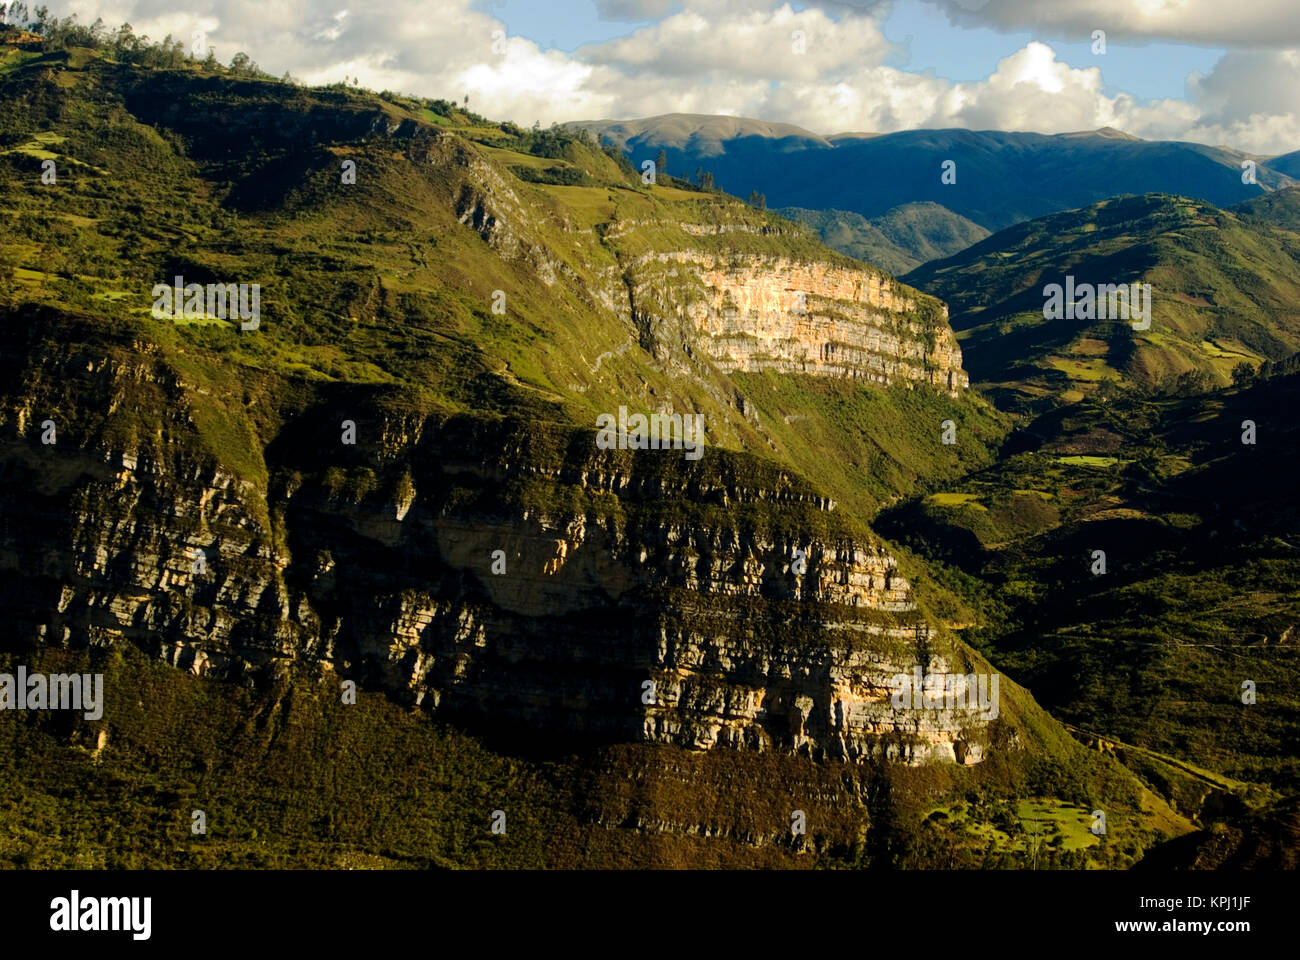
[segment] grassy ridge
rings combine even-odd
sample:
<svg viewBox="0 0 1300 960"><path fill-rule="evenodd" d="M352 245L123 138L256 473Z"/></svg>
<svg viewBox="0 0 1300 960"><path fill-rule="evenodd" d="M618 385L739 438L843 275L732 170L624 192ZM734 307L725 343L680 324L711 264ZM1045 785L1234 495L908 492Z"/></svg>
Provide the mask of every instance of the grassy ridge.
<svg viewBox="0 0 1300 960"><path fill-rule="evenodd" d="M1205 202L1161 194L1117 198L1013 226L947 260L927 264L908 275L907 281L947 300L974 379L993 387L1002 402L1040 411L1055 395L1073 399L1099 391L1106 380L1166 392L1231 383L1234 370L1243 363L1249 370L1300 351L1300 245L1295 210L1300 188L1292 188L1225 210ZM1133 330L1125 320L1043 319L1046 284L1064 284L1068 274L1079 284L1149 283L1152 289L1150 330Z"/></svg>
<svg viewBox="0 0 1300 960"><path fill-rule="evenodd" d="M416 405L589 424L620 405L705 413L710 443L807 464L809 445L783 422L793 406L826 391L814 381L743 382L675 353L656 357L607 303L624 295L627 271L656 250L688 250L725 259L756 256L863 268L782 219L722 195L670 185L646 187L626 160L581 137L494 124L444 103L343 89L310 90L265 78L229 76L200 66L144 72L83 50L53 52L3 75L0 106L8 133L0 149L0 300L12 309L34 302L74 312L152 344L209 401L202 425L215 447L236 461L247 429L266 443L277 428L276 418L236 388L240 381L286 380L401 387ZM932 417L985 423L962 438L973 464L986 457L996 418L973 397L947 404L901 392L832 388L828 391L872 412L872 421L844 419L822 433L820 455L847 466L832 472L829 494L869 515L878 504L954 467L947 450L930 456ZM153 285L180 274L189 282L234 281L261 284L262 327L252 335L216 318L175 321L150 318ZM893 435L874 424L905 424L909 443L886 446L900 470L864 462L859 450ZM57 146L58 183L41 186L38 154ZM518 169L563 170L574 185L518 179ZM500 213L492 227L475 227L472 207L482 198ZM758 418L742 415L734 399L752 385ZM341 183L345 162L356 163L356 184ZM922 322L941 323L928 300ZM493 311L496 291L503 295L504 315ZM439 162L422 162L427 147Z"/></svg>
<svg viewBox="0 0 1300 960"><path fill-rule="evenodd" d="M926 262L951 256L988 236L990 231L934 202L904 204L870 220L856 213L840 210L811 210L795 207L780 208L777 212L812 228L826 245L853 257L876 264L893 274L902 275Z"/></svg>

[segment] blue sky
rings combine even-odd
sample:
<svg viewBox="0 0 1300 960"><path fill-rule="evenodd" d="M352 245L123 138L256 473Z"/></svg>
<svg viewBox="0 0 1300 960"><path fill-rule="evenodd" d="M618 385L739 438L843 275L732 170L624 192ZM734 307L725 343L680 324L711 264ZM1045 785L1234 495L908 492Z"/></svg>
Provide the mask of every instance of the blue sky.
<svg viewBox="0 0 1300 960"><path fill-rule="evenodd" d="M999 60L1036 39L1050 43L1059 59L1076 68L1100 67L1107 94L1126 92L1143 99L1180 98L1186 94L1185 79L1192 71L1208 74L1227 49L1219 47L1152 42L1141 45L1108 43L1106 57L1093 55L1090 42L1065 42L1057 36L1037 35L1028 31L1002 32L987 28L955 26L938 6L918 0L901 0L893 4L882 26L885 37L900 49L884 62L910 72L934 71L938 76L958 82L977 82L991 74ZM505 23L510 33L525 37L543 47L571 53L584 45L600 43L626 35L654 21L623 22L600 19L595 0L481 0L478 7ZM794 10L807 9L806 3L792 3Z"/></svg>

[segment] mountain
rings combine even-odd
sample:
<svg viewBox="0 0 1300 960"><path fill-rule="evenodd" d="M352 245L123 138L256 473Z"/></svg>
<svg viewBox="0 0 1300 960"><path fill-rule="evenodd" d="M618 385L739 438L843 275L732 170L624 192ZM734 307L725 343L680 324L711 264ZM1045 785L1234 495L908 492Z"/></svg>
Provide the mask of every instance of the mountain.
<svg viewBox="0 0 1300 960"><path fill-rule="evenodd" d="M1300 150L1274 157L1265 162L1270 169L1294 178L1300 178Z"/></svg>
<svg viewBox="0 0 1300 960"><path fill-rule="evenodd" d="M1263 229L1273 229L1286 233L1300 232L1300 189L1287 189L1270 193L1234 206L1231 211L1244 221L1257 224Z"/></svg>
<svg viewBox="0 0 1300 960"><path fill-rule="evenodd" d="M827 246L853 257L871 262L896 275L902 275L926 262L951 256L989 235L988 231L969 220L934 203L915 203L899 206L872 220L848 211L832 210L810 210L794 207L781 208L774 212L809 226Z"/></svg>
<svg viewBox="0 0 1300 960"><path fill-rule="evenodd" d="M1001 231L948 259L929 263L906 275L908 282L948 300L974 379L991 386L1004 403L1016 407L1046 404L1059 395L1074 399L1093 392L1109 380L1150 389L1229 383L1237 366L1280 360L1300 350L1300 190L1290 187L1224 210L1205 202L1161 194L1119 198L1029 221ZM1134 329L1141 320L1046 318L1050 285L1066 286L1068 276L1085 295L1085 285L1149 283L1151 287L1149 329Z"/></svg>
<svg viewBox="0 0 1300 960"><path fill-rule="evenodd" d="M742 197L754 189L766 195L769 206L854 212L871 220L907 203L935 203L992 231L1053 212L1086 206L1119 193L1168 193L1197 198L1223 207L1293 183L1289 173L1266 162L1257 168L1257 184L1242 184L1242 162L1255 157L1229 149L1176 141L1146 141L1111 129L1054 135L1014 132L953 130L917 130L877 135L849 134L821 137L795 127L766 131L754 121L677 115L634 121L595 121L572 124L628 151L635 165L665 150L672 173L689 177L701 166L712 173L719 187ZM955 184L940 181L944 163L955 162Z"/></svg>
<svg viewBox="0 0 1300 960"><path fill-rule="evenodd" d="M776 150L816 149L832 147L831 140L792 124L772 123L755 119L725 116L686 114L669 114L640 120L603 120L566 124L568 128L586 129L612 141L622 150L628 150L629 143L650 144L688 156L706 158L720 156L733 146L733 141L771 141ZM680 176L689 174L684 167L670 165L669 172Z"/></svg>
<svg viewBox="0 0 1300 960"><path fill-rule="evenodd" d="M8 50L0 65L0 611L0 671L102 672L107 692L103 717L2 711L0 826L5 864L61 866L1017 866L1029 861L1026 833L1046 815L1068 826L1071 842L1043 855L1052 866L1128 866L1165 838L1193 828L1116 761L1088 749L958 635L967 602L871 529L881 506L988 466L1010 423L970 388L943 302L817 243L804 228L715 192L646 184L624 157L581 136L494 123L446 103L331 86L311 89L121 39L110 46ZM897 677L926 674L1002 681L992 710L894 700ZM1087 828L1098 803L1123 841L1104 842ZM634 418L652 416L675 444L649 446ZM190 836L190 810L213 812L213 837ZM499 811L511 825L507 845L489 829Z"/></svg>
<svg viewBox="0 0 1300 960"><path fill-rule="evenodd" d="M1228 823L1221 822L1163 845L1135 866L1144 870L1211 869L1216 870L1266 869L1296 870L1300 865L1300 799L1289 798L1263 810L1251 813Z"/></svg>

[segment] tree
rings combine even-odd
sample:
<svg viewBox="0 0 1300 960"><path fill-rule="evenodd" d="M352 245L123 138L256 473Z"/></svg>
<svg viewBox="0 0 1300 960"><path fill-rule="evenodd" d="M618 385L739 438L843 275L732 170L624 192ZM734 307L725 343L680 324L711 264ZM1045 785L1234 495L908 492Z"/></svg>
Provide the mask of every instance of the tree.
<svg viewBox="0 0 1300 960"><path fill-rule="evenodd" d="M1167 375L1161 378L1157 386L1157 392L1174 397L1187 397L1206 392L1215 386L1210 375L1202 370L1188 370L1175 375Z"/></svg>
<svg viewBox="0 0 1300 960"><path fill-rule="evenodd" d="M124 22L112 36L111 43L114 52L119 55L138 47L138 42L134 36L133 29L130 24Z"/></svg>
<svg viewBox="0 0 1300 960"><path fill-rule="evenodd" d="M706 191L712 191L715 189L714 182L714 178L712 172L704 171L701 176L700 183L701 188Z"/></svg>
<svg viewBox="0 0 1300 960"><path fill-rule="evenodd" d="M51 280L60 270L64 261L57 247L49 243L43 243L39 252L39 262L46 281Z"/></svg>
<svg viewBox="0 0 1300 960"><path fill-rule="evenodd" d="M1113 377L1105 377L1099 382L1094 395L1095 399L1102 403L1107 403L1117 398L1122 392L1119 381Z"/></svg>
<svg viewBox="0 0 1300 960"><path fill-rule="evenodd" d="M749 196L748 201L749 205L761 211L766 209L766 199L764 194L760 193L756 190L752 190Z"/></svg>
<svg viewBox="0 0 1300 960"><path fill-rule="evenodd" d="M1248 384L1256 378L1256 369L1244 360L1235 365L1232 371L1232 381L1235 386L1243 386Z"/></svg>
<svg viewBox="0 0 1300 960"><path fill-rule="evenodd" d="M19 0L10 4L7 13L9 23L16 27L22 29L27 27L30 15L26 4Z"/></svg>
<svg viewBox="0 0 1300 960"><path fill-rule="evenodd" d="M247 53L240 51L232 58L230 65L230 69L232 73L238 76L243 76L254 77L260 75L260 69L256 63L251 59Z"/></svg>
<svg viewBox="0 0 1300 960"><path fill-rule="evenodd" d="M660 149L655 160L655 168L656 176L667 176L667 157L665 149Z"/></svg>

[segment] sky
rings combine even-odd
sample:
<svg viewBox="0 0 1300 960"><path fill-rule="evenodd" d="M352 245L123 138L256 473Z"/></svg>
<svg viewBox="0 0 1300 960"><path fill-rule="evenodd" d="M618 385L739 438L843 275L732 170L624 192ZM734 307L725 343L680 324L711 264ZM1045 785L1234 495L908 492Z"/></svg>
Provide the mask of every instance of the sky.
<svg viewBox="0 0 1300 960"><path fill-rule="evenodd" d="M463 100L481 115L526 125L589 119L626 119L678 112L735 115L791 123L821 134L952 127L1057 133L1110 126L1140 137L1188 140L1268 155L1300 150L1300 3L1293 0L1005 0L746 0L70 0L48 3L52 12L115 25L125 22L156 39L169 32L188 41L199 29L223 61L244 50L266 71L316 84L354 77L368 88Z"/></svg>

